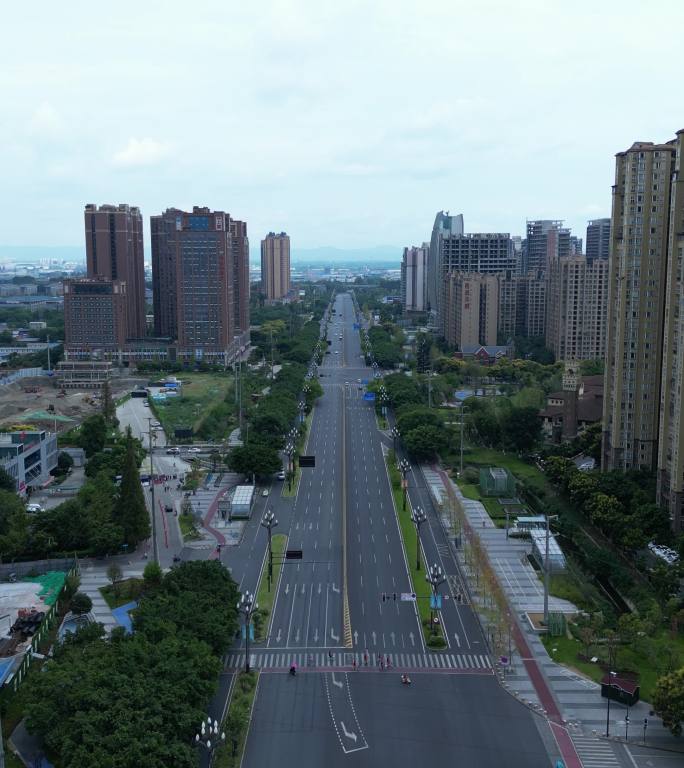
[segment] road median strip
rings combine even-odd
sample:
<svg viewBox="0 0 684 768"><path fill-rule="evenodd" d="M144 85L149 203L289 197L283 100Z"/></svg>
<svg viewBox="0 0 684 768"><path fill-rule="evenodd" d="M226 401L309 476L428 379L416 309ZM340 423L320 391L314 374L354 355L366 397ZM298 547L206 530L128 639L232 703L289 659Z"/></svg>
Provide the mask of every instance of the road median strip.
<svg viewBox="0 0 684 768"><path fill-rule="evenodd" d="M282 561L286 550L288 537L286 534L273 534L272 539L273 563L273 576L270 589L268 575L269 563L268 550L266 553L262 567L257 593L256 602L259 607L259 616L258 625L255 629L255 642L263 642L268 636L272 619L272 610L282 568Z"/></svg>
<svg viewBox="0 0 684 768"><path fill-rule="evenodd" d="M432 616L436 613L430 607L430 599L432 595L432 589L425 579L426 565L424 552L421 551L421 570L416 569L417 545L415 527L410 517L411 511L410 500L407 500L407 508L403 510L403 490L401 486L401 476L392 459L393 451L385 455L386 466L391 488L395 513L399 524L399 528L412 586L412 591L416 596L416 603L425 642L428 647L434 650L447 648L441 623L437 625L431 623Z"/></svg>
<svg viewBox="0 0 684 768"><path fill-rule="evenodd" d="M252 670L248 673L243 671L237 674L232 685L230 702L226 716L222 724L222 730L226 735L226 743L217 749L214 759L212 763L216 768L237 768L241 765L250 725L259 682L259 671Z"/></svg>

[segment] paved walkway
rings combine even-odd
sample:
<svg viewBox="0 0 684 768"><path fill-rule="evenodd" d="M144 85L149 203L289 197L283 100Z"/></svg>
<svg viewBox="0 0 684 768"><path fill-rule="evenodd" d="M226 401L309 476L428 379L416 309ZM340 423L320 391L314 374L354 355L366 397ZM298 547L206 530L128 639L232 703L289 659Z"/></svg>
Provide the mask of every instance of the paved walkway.
<svg viewBox="0 0 684 768"><path fill-rule="evenodd" d="M111 632L113 628L120 625L112 611L107 604L100 591L100 587L107 586L110 582L107 576L107 566L90 566L82 567L80 576L81 580L80 591L88 595L92 601L93 607L91 612L95 621L103 624L107 633ZM133 577L142 578L143 569L130 569L122 568L124 579Z"/></svg>
<svg viewBox="0 0 684 768"><path fill-rule="evenodd" d="M540 579L525 557L530 545L505 536L505 530L497 529L481 502L465 499L455 483L438 467L423 467L423 474L437 504L448 497L447 486L451 489L472 529L485 547L515 618L513 636L517 652L512 660L512 670L503 677L503 685L524 703L547 716L568 768L572 766L590 768L619 765L615 752L621 746L603 738L606 726L606 702L600 695L600 685L553 661L537 633L531 628L525 612L543 610L543 590ZM658 749L677 750L682 749L681 741L672 736L659 719L652 717L649 703L640 702L629 710L632 740L630 744L637 744L646 718L649 745ZM624 735L626 709L615 703L611 710L610 738ZM550 610L568 612L577 610L570 603L550 597ZM468 578L469 570L464 561L463 550L458 548L457 554L464 575ZM442 513L442 523L448 527L450 523L447 513Z"/></svg>

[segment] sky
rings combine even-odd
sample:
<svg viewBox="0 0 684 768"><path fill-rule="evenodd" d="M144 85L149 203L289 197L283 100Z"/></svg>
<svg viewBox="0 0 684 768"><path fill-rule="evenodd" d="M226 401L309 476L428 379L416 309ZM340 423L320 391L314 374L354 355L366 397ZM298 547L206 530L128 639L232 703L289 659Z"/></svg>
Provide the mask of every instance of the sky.
<svg viewBox="0 0 684 768"><path fill-rule="evenodd" d="M684 104L677 89L681 85L684 3L679 0L469 0L343 0L240 0L117 0L113 3L36 1L3 6L3 40L0 63L0 245L82 245L84 203L127 203L141 207L148 233L150 216L172 206L207 205L247 221L252 249L269 230L289 232L293 249L326 246L357 248L413 245L428 239L436 211L463 212L466 231L523 233L526 218L561 218L581 237L588 219L610 215L614 155L638 140L665 142L684 126Z"/></svg>

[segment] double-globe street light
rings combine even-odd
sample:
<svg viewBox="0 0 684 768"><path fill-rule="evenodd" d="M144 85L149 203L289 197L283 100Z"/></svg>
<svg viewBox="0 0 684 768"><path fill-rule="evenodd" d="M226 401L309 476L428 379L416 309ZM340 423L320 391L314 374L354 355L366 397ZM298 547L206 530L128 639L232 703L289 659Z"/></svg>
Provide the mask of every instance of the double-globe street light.
<svg viewBox="0 0 684 768"><path fill-rule="evenodd" d="M433 595L433 601L434 609L431 605L431 628L434 623L434 615L433 611L437 608L438 603L439 587L447 580L442 569L438 564L434 564L428 568L425 576L426 580L431 586Z"/></svg>
<svg viewBox="0 0 684 768"><path fill-rule="evenodd" d="M250 634L252 627L252 618L254 611L258 610L258 605L255 601L254 595L248 591L244 591L241 595L237 605L237 609L244 617L245 641L246 641L245 650L245 672L249 674L250 670L249 643L250 638Z"/></svg>
<svg viewBox="0 0 684 768"><path fill-rule="evenodd" d="M406 510L407 492L408 483L407 478L407 474L410 469L410 464L407 459L402 459L398 462L397 467L402 476L403 499L403 510Z"/></svg>
<svg viewBox="0 0 684 768"><path fill-rule="evenodd" d="M199 733L195 734L195 745L204 747L207 751L209 755L209 764L211 765L214 750L219 746L225 743L226 737L225 732L219 732L219 725L217 720L212 721L210 717L207 717L206 721L202 721Z"/></svg>
<svg viewBox="0 0 684 768"><path fill-rule="evenodd" d="M273 562L272 539L272 529L278 525L278 521L275 516L272 510L267 510L262 519L260 524L267 530L268 538L268 553L269 557L268 576L268 591L271 591L273 572Z"/></svg>
<svg viewBox="0 0 684 768"><path fill-rule="evenodd" d="M396 453L397 441L401 434L399 429L395 426L393 426L389 433L389 434L393 441L393 448Z"/></svg>
<svg viewBox="0 0 684 768"><path fill-rule="evenodd" d="M411 519L416 529L417 552L416 553L416 569L420 571L420 547L421 543L420 534L420 526L427 521L427 516L425 512L421 507L417 506L412 510Z"/></svg>

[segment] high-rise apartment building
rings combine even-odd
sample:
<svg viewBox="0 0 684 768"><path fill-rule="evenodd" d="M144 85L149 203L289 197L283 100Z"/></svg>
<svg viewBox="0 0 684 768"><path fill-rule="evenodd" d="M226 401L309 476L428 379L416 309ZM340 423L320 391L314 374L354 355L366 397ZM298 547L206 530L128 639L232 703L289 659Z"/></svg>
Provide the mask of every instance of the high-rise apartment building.
<svg viewBox="0 0 684 768"><path fill-rule="evenodd" d="M161 215L151 217L151 230L155 334L178 342L178 354L185 359L208 359L225 364L231 360L238 348L249 342L249 246L245 223L231 218L228 213L195 206L191 213L170 207Z"/></svg>
<svg viewBox="0 0 684 768"><path fill-rule="evenodd" d="M139 208L124 204L116 205L103 205L87 204L84 211L87 272L88 278L99 278L124 282L127 302L126 315L126 329L125 333L127 338L143 338L146 334L144 257L142 216Z"/></svg>
<svg viewBox="0 0 684 768"><path fill-rule="evenodd" d="M268 300L280 299L288 295L290 291L290 237L284 232L278 233L270 232L261 242L261 290Z"/></svg>
<svg viewBox="0 0 684 768"><path fill-rule="evenodd" d="M95 353L119 353L123 347L126 340L128 301L126 282L100 278L84 278L64 281L65 352L69 359L88 358Z"/></svg>
<svg viewBox="0 0 684 768"><path fill-rule="evenodd" d="M558 360L604 359L605 354L605 339L607 319L608 285L608 259L589 259L585 256L578 255L551 260L547 269L546 312L546 347L550 349Z"/></svg>
<svg viewBox="0 0 684 768"><path fill-rule="evenodd" d="M680 296L675 293L682 274L675 238L682 230L680 195L673 194L677 151L681 156L682 136L680 132L678 139L664 144L636 142L626 151L617 154L611 223L608 329L604 395L602 469L655 468L658 457L658 441L661 410L665 421L661 458L664 464L674 468L679 459L674 449L681 436L669 428L676 423L681 402L680 379L676 368L679 363L677 332ZM679 476L674 478L665 465L661 471L660 498L670 497L666 487L681 488L682 476L679 464ZM663 337L666 297L669 301L668 323L666 327L668 358L663 357ZM661 386L664 382L663 401L661 406Z"/></svg>
<svg viewBox="0 0 684 768"><path fill-rule="evenodd" d="M608 259L610 246L610 236L611 218L602 218L589 221L587 225L586 238L586 256L590 259L600 258L604 259Z"/></svg>
<svg viewBox="0 0 684 768"><path fill-rule="evenodd" d="M526 238L523 244L521 267L522 275L531 272L545 272L549 262L553 258L560 258L570 254L570 230L563 227L563 221L555 220L527 220Z"/></svg>
<svg viewBox="0 0 684 768"><path fill-rule="evenodd" d="M445 278L452 272L487 274L495 274L514 268L515 259L509 233L474 233L444 236L441 239L441 267L443 271L442 288L442 296L439 307L443 305L446 300L447 282ZM446 337L446 316L438 310L438 325Z"/></svg>
<svg viewBox="0 0 684 768"><path fill-rule="evenodd" d="M514 336L531 337L544 336L546 325L546 280L544 275L540 272L523 275L517 274L514 269L499 274L499 335L506 341Z"/></svg>
<svg viewBox="0 0 684 768"><path fill-rule="evenodd" d="M545 275L540 272L530 272L525 277L523 284L522 306L521 311L524 321L523 335L529 338L545 336L546 320L546 282Z"/></svg>
<svg viewBox="0 0 684 768"><path fill-rule="evenodd" d="M401 267L401 293L403 309L410 312L425 312L428 305L427 292L427 271L429 252L429 245L425 244L421 247L410 247L404 248Z"/></svg>
<svg viewBox="0 0 684 768"><path fill-rule="evenodd" d="M498 276L494 275L452 272L447 275L445 282L447 289L445 293L445 337L448 343L460 350L469 345L495 345L497 341L497 333L499 302Z"/></svg>
<svg viewBox="0 0 684 768"><path fill-rule="evenodd" d="M673 529L678 532L684 531L684 334L684 209L684 130L680 130L675 140L666 146L671 147L672 175L663 179L668 164L658 149L658 158L653 154L654 173L661 171L650 190L648 204L657 209L669 199L668 270L666 282L659 433L657 499L659 504L668 508L671 516Z"/></svg>
<svg viewBox="0 0 684 768"><path fill-rule="evenodd" d="M445 272L442 267L442 242L445 237L464 233L463 214L451 216L448 212L441 211L436 214L431 236L428 259L428 308L436 317L439 313L439 303L442 297L442 291Z"/></svg>

